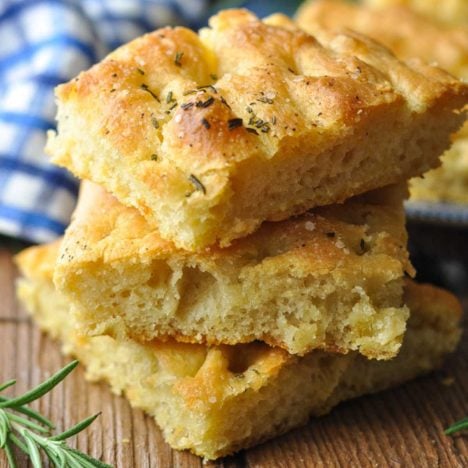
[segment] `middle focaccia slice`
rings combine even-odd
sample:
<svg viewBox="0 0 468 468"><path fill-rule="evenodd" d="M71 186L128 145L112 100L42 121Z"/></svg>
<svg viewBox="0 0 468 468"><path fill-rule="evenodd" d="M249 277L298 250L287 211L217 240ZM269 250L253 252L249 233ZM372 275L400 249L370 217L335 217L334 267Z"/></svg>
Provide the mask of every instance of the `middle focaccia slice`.
<svg viewBox="0 0 468 468"><path fill-rule="evenodd" d="M266 223L256 232L224 249L213 247L197 253L181 250L161 238L135 209L126 207L98 186L85 182L73 221L66 233L55 272L55 282L59 290L67 295L87 334L127 335L140 340L175 338L187 342L236 344L259 340L281 347L294 354L302 354L317 348L343 353L356 349L370 358L387 359L398 353L409 313L402 300L404 273L411 269L408 260L402 203L407 188L394 186L351 199L343 204L318 209L311 213L277 223Z"/></svg>

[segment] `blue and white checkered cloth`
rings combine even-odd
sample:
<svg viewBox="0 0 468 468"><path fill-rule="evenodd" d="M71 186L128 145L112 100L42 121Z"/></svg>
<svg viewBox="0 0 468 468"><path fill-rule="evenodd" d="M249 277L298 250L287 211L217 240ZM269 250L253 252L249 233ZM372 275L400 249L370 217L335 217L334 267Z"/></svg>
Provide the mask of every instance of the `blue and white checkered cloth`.
<svg viewBox="0 0 468 468"><path fill-rule="evenodd" d="M43 150L46 138L45 131L54 127L55 108L53 90L56 85L72 78L80 71L87 68L118 46L150 30L169 24L184 24L196 27L206 16L208 0L0 0L0 233L36 242L49 241L63 232L75 204L78 182L65 171L49 164Z"/></svg>
<svg viewBox="0 0 468 468"><path fill-rule="evenodd" d="M47 130L55 127L55 108L53 90L56 85L69 80L120 45L148 31L171 24L182 24L194 28L202 26L210 14L224 7L248 7L261 16L280 10L290 13L297 7L298 1L272 0L268 2L260 0L59 0L0 0L0 233L34 242L50 241L62 233L68 222L76 200L78 183L68 172L49 164L44 152Z"/></svg>

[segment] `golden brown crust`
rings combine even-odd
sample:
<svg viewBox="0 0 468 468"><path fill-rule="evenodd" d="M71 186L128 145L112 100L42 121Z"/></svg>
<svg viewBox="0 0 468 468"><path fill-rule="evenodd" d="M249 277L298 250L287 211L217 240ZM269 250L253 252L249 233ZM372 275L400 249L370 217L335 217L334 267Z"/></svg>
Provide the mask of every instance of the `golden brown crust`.
<svg viewBox="0 0 468 468"><path fill-rule="evenodd" d="M414 11L426 16L427 18L451 25L458 25L466 27L468 23L468 2L465 0L382 0L363 0L363 3L372 7L379 8L398 5L407 7Z"/></svg>
<svg viewBox="0 0 468 468"><path fill-rule="evenodd" d="M298 24L308 32L314 34L320 29L340 30L347 28L355 30L380 42L389 48L399 57L406 60L419 58L428 63L435 63L459 77L468 78L468 26L444 26L421 16L404 6L390 6L386 8L374 9L340 0L318 0L308 2L299 9L296 19Z"/></svg>
<svg viewBox="0 0 468 468"><path fill-rule="evenodd" d="M296 217L277 223L264 223L259 230L247 237L237 240L229 247L222 249L215 245L198 252L188 252L163 239L137 210L125 206L98 185L84 181L78 205L66 234L58 262L58 270L73 265L84 265L88 262L112 262L138 259L142 263L159 258L169 259L178 258L212 265L225 263L232 265L254 264L269 260L272 269L286 263L282 254L292 256L294 261L289 262L299 268L304 265L311 269L331 271L339 264L352 263L372 246L362 246L362 242L372 233L382 232L372 247L375 253L384 253L398 259L409 273L413 273L406 248L406 235L401 204L407 193L405 185L393 186L357 197L341 205L319 208L302 216Z"/></svg>
<svg viewBox="0 0 468 468"><path fill-rule="evenodd" d="M298 24L310 33L316 33L321 29L339 30L343 28L351 28L378 40L388 47L399 57L406 60L419 58L429 63L435 63L449 71L459 78L468 78L468 25L452 26L443 25L438 22L419 15L402 4L411 2L381 1L379 10L338 0L319 0L304 4L298 12L297 17ZM424 178L411 180L411 200L464 203L468 202L468 184L467 180L468 154L466 150L466 126L455 136L453 147L443 155L441 167L424 174ZM427 1L414 2L416 10L420 7L430 7ZM437 2L444 3L433 10L439 12L444 8L449 7L448 2ZM456 8L456 2L452 2L452 7ZM389 5L386 9L383 4Z"/></svg>
<svg viewBox="0 0 468 468"><path fill-rule="evenodd" d="M439 70L418 64L410 67L400 63L389 51L356 34L323 35L319 41L290 24L286 27L260 21L245 10L229 10L210 19L211 28L203 29L199 36L183 28L166 28L144 36L118 49L98 65L57 89L59 109L58 135L51 135L47 146L55 162L71 169L75 174L103 185L124 203L135 207L158 228L162 236L187 249L199 249L216 241L226 244L253 231L263 220L280 220L305 211L313 206L343 201L353 195L405 179L437 164L438 147L445 148L448 135L459 123L450 114L466 102L467 87ZM408 149L415 136L395 127L407 119L420 130L419 117L428 118L428 110L433 118L441 119L436 143L414 156L409 150L397 165L387 157L387 165L377 162L386 149L378 150L371 142L379 133L396 132L392 139ZM394 148L391 157L396 157L401 148ZM351 177L339 177L342 172Z"/></svg>

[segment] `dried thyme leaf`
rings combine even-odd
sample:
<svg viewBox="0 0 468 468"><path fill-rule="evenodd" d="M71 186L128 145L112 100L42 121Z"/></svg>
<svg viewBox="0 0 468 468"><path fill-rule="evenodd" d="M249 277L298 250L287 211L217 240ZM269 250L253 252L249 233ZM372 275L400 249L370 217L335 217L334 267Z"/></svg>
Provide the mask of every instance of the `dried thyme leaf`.
<svg viewBox="0 0 468 468"><path fill-rule="evenodd" d="M206 118L202 118L201 121L202 125L207 129L210 129L211 128L211 124L209 122Z"/></svg>
<svg viewBox="0 0 468 468"><path fill-rule="evenodd" d="M147 92L158 102L160 102L160 101L156 94L151 90L149 88L147 84L144 83L140 85L140 89L141 89Z"/></svg>
<svg viewBox="0 0 468 468"><path fill-rule="evenodd" d="M217 88L210 84L206 85L197 86L197 90L200 91L205 91L205 93L207 89L210 89L214 94L218 93L218 92Z"/></svg>
<svg viewBox="0 0 468 468"><path fill-rule="evenodd" d="M206 108L213 104L214 100L214 99L211 95L207 100L203 101L199 101L196 103L196 107L202 108Z"/></svg>
<svg viewBox="0 0 468 468"><path fill-rule="evenodd" d="M241 118L234 118L229 120L228 121L228 129L231 130L232 130L239 127L243 125L243 122Z"/></svg>
<svg viewBox="0 0 468 468"><path fill-rule="evenodd" d="M174 61L175 65L180 67L182 66L181 61L184 54L183 52L177 51L175 55L175 57Z"/></svg>
<svg viewBox="0 0 468 468"><path fill-rule="evenodd" d="M227 102L222 95L220 98L220 101L229 109L231 109L230 105Z"/></svg>
<svg viewBox="0 0 468 468"><path fill-rule="evenodd" d="M195 175L191 174L190 175L188 179L193 184L196 189L197 190L203 192L203 194L206 194L206 189L204 185L202 183Z"/></svg>

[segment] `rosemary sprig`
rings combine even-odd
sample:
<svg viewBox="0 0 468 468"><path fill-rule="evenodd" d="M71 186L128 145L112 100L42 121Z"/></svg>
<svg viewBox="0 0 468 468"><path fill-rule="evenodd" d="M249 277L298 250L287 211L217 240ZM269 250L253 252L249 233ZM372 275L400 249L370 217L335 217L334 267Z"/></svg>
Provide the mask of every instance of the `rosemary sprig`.
<svg viewBox="0 0 468 468"><path fill-rule="evenodd" d="M444 432L446 435L450 435L456 432L458 432L464 430L468 430L468 417L466 417L461 420L456 422L447 428Z"/></svg>
<svg viewBox="0 0 468 468"><path fill-rule="evenodd" d="M27 405L45 395L66 378L78 365L78 361L73 361L48 379L31 390L18 397L10 398L0 395L0 448L5 451L10 468L17 468L13 447L17 447L29 457L33 468L40 468L44 466L42 460L41 451L56 468L73 468L77 467L90 468L111 468L111 466L104 463L68 446L65 441L85 429L97 418L99 414L87 418L64 432L54 435L49 434L54 427L52 422ZM0 392L14 385L17 381L11 380L0 385Z"/></svg>

